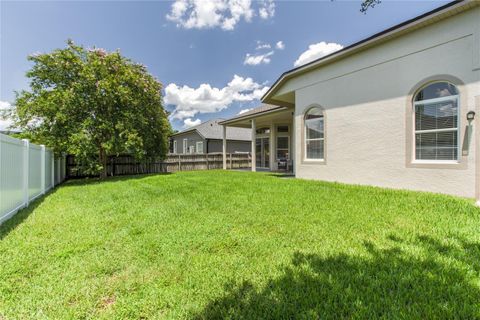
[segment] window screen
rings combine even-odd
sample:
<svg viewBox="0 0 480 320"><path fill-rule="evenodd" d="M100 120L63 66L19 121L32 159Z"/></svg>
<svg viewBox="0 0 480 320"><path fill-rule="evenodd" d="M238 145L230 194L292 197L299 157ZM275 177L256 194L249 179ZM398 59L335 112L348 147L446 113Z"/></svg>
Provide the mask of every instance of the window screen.
<svg viewBox="0 0 480 320"><path fill-rule="evenodd" d="M307 113L305 117L305 159L315 159L319 160L324 159L324 120L323 111L318 108L311 108Z"/></svg>
<svg viewBox="0 0 480 320"><path fill-rule="evenodd" d="M415 160L457 160L459 147L458 138L459 133L458 116L459 112L458 103L458 90L451 84L442 82L430 85L420 91L415 97L414 107L415 139Z"/></svg>

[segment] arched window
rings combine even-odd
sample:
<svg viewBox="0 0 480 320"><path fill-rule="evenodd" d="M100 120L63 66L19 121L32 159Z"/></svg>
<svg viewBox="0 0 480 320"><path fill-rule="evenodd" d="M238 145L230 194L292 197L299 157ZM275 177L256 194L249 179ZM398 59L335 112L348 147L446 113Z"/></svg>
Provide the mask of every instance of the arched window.
<svg viewBox="0 0 480 320"><path fill-rule="evenodd" d="M323 110L317 107L312 107L314 108L309 109L305 115L304 124L305 122L305 160L324 160L324 119Z"/></svg>
<svg viewBox="0 0 480 320"><path fill-rule="evenodd" d="M454 161L458 160L459 152L459 95L457 88L452 84L447 82L435 82L424 87L414 95L414 116L415 138L415 160L442 161Z"/></svg>

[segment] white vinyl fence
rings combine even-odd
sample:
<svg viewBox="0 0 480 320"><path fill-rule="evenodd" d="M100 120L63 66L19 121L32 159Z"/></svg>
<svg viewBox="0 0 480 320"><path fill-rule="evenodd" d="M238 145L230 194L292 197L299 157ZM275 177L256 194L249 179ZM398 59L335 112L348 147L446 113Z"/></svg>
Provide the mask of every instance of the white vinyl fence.
<svg viewBox="0 0 480 320"><path fill-rule="evenodd" d="M0 133L0 224L12 216L20 209L28 206L30 202L58 184L62 182L65 178L65 159L54 159L54 155L52 151L42 146L32 144L27 140L21 140L13 138Z"/></svg>

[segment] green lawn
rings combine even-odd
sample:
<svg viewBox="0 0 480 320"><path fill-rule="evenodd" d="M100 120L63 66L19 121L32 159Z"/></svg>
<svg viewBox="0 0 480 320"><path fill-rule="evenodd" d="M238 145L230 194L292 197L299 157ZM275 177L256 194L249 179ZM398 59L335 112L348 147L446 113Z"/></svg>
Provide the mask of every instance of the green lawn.
<svg viewBox="0 0 480 320"><path fill-rule="evenodd" d="M364 319L373 318L431 319L436 318L480 318L480 211L471 200L438 195L281 178L270 174L212 171L116 178L105 181L71 181L58 188L0 227L0 319L137 318L189 318L200 319L233 318L241 319L280 318Z"/></svg>

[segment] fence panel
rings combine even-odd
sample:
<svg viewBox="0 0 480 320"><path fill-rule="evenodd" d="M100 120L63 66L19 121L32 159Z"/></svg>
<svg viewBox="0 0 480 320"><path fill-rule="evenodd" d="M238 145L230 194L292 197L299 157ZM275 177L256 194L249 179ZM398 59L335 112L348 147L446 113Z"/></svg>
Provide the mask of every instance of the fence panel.
<svg viewBox="0 0 480 320"><path fill-rule="evenodd" d="M0 216L0 223L12 215L15 211L24 206L24 197L25 193L24 188L24 166L25 162L24 155L24 142L18 139L15 139L5 135L0 134Z"/></svg>
<svg viewBox="0 0 480 320"><path fill-rule="evenodd" d="M64 156L59 159L60 161L59 165L60 167L60 179L59 183L63 182L66 178L66 165L65 156Z"/></svg>
<svg viewBox="0 0 480 320"><path fill-rule="evenodd" d="M52 166L53 156L53 152L50 150L46 150L45 155L45 165L44 163L45 169L45 189L48 190L53 187L53 183L52 174L53 170Z"/></svg>
<svg viewBox="0 0 480 320"><path fill-rule="evenodd" d="M43 194L50 189L57 183L62 182L65 178L65 169L64 158L54 161L53 159L54 155L52 151L47 149L43 146L31 144L26 140L21 140L10 137L6 135L0 134L0 224L9 218L20 209L29 205L29 202ZM54 180L53 172L58 172L58 179Z"/></svg>
<svg viewBox="0 0 480 320"><path fill-rule="evenodd" d="M63 157L57 158L55 159L54 164L54 185L57 185L61 183L66 179L66 175L65 168L66 168L65 163L65 156L61 156Z"/></svg>
<svg viewBox="0 0 480 320"><path fill-rule="evenodd" d="M60 181L60 170L59 159L55 159L54 164L54 184L57 185Z"/></svg>
<svg viewBox="0 0 480 320"><path fill-rule="evenodd" d="M29 158L28 162L29 166L28 171L28 192L30 201L34 199L43 193L42 178L43 171L41 165L42 149L40 146L33 144L29 144L29 148L28 152Z"/></svg>

